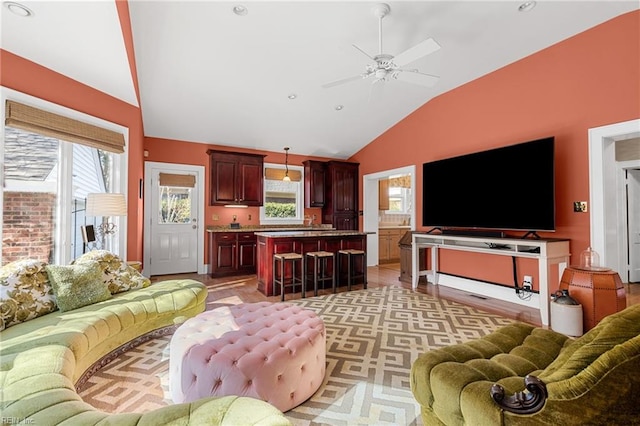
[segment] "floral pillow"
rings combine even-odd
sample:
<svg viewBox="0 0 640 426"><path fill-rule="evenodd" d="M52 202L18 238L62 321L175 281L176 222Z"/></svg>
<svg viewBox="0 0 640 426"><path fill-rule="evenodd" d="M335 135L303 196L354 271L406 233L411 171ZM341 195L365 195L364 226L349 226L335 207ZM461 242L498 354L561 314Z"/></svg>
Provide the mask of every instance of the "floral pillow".
<svg viewBox="0 0 640 426"><path fill-rule="evenodd" d="M82 264L88 262L98 262L102 271L102 278L107 285L111 294L114 294L134 289L146 287L150 285L150 280L123 261L117 255L105 250L94 250L86 253L81 256L72 263L77 264Z"/></svg>
<svg viewBox="0 0 640 426"><path fill-rule="evenodd" d="M25 259L9 263L0 268L0 331L5 328L52 312L57 310L56 300L45 267L47 263L37 260Z"/></svg>

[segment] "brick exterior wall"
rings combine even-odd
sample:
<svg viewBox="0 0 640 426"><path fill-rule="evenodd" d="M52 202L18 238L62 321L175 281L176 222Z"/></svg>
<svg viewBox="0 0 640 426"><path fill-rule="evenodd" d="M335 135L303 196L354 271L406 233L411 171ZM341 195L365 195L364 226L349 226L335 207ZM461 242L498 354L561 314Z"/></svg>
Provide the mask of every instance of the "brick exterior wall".
<svg viewBox="0 0 640 426"><path fill-rule="evenodd" d="M54 224L54 212L56 201L56 194L46 193L20 192L4 192L2 243L2 265L16 260L29 258L36 259L49 263L52 261L53 252Z"/></svg>

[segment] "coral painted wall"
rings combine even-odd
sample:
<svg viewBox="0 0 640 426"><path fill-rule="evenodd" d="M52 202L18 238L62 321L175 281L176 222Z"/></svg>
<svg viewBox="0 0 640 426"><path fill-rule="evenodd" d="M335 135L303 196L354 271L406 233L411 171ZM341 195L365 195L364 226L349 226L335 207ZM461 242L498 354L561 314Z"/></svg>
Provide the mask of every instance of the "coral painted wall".
<svg viewBox="0 0 640 426"><path fill-rule="evenodd" d="M573 213L573 201L589 200L588 129L604 125L640 118L640 12L636 11L618 17L435 98L430 101L354 155L350 160L360 162L362 175L413 164L417 166L417 217L422 218L422 163L555 135L556 149L556 233L539 234L543 236L571 239L571 252L574 263L589 244L590 236L589 214ZM513 284L510 258L506 257L449 251L443 251L439 261L442 272L509 285ZM537 267L534 262L518 261L519 277L525 274L536 276ZM523 165L523 171L535 172L535 165ZM526 203L526 194L513 194L518 198Z"/></svg>

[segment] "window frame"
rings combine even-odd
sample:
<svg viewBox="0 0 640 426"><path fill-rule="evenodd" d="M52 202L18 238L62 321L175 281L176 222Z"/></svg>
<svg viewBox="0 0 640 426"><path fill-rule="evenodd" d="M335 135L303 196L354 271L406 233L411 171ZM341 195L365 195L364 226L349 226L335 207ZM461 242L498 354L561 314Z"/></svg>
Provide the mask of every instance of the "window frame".
<svg viewBox="0 0 640 426"><path fill-rule="evenodd" d="M128 200L128 158L129 136L128 128L30 95L0 86L0 115L5 118L7 100L18 102L57 114L115 131L123 134L125 142L123 153L114 156L113 181L113 191L123 193ZM73 235L71 227L71 221L73 194L72 186L73 164L73 143L60 140L59 149L58 196L59 204L56 209L56 226L54 240L56 256L53 263L60 264L67 264L72 261L72 251ZM111 218L118 228L117 237L114 241L114 252L126 260L127 234L127 216ZM0 211L4 211L4 149L0 149L0 164L2 168L0 172ZM4 147L5 121L3 118L0 130L0 141ZM4 219L2 215L3 220L0 220L0 235L2 235ZM2 245L0 245L0 259L2 255Z"/></svg>
<svg viewBox="0 0 640 426"><path fill-rule="evenodd" d="M265 216L265 207L264 205L260 207L260 225L284 225L288 224L293 225L297 225L304 224L304 167L292 165L288 165L288 169L298 171L300 172L301 177L299 182L294 182L298 186L297 191L296 208L297 216L294 218L269 218ZM284 164L264 163L264 171L268 168L285 170L287 166ZM263 198L265 204L266 202L267 186L265 177L263 187Z"/></svg>

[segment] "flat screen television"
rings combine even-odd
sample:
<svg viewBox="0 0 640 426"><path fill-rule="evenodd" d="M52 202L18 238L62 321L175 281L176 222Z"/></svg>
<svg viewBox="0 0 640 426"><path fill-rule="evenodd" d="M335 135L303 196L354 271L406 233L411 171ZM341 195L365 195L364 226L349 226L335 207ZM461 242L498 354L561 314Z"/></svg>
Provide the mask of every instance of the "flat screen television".
<svg viewBox="0 0 640 426"><path fill-rule="evenodd" d="M554 137L541 139L431 162L423 163L423 176L422 221L424 227L501 230L555 231L555 186L554 163Z"/></svg>

